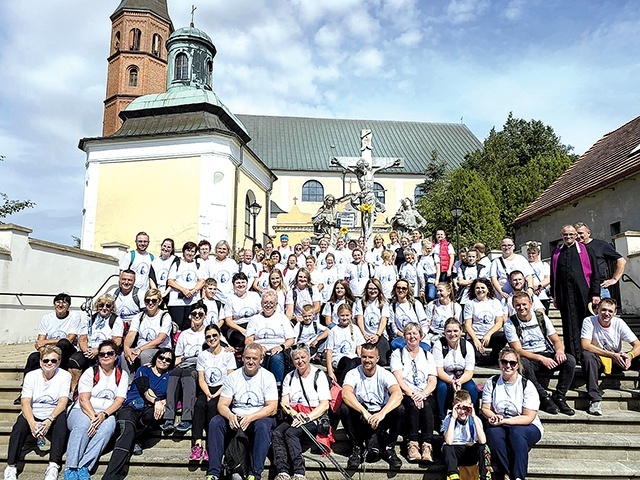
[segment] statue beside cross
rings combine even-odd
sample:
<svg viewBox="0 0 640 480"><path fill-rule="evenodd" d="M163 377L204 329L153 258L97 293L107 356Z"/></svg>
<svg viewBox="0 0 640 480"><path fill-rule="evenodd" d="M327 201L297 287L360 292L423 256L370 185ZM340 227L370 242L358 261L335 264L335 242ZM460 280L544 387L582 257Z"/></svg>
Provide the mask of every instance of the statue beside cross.
<svg viewBox="0 0 640 480"><path fill-rule="evenodd" d="M360 211L361 215L362 234L369 245L377 213L385 213L385 206L376 199L374 191L374 178L376 173L391 168L401 166L401 158L385 157L372 157L372 131L364 128L361 132L361 157L332 157L330 166L339 166L345 170L353 173L356 177L361 191L347 195L350 199L352 206Z"/></svg>

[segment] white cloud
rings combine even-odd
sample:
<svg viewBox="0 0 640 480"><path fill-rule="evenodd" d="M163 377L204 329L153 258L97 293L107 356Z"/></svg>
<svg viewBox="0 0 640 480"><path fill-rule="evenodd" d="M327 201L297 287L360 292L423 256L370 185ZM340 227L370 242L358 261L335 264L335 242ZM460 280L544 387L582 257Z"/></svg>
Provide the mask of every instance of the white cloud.
<svg viewBox="0 0 640 480"><path fill-rule="evenodd" d="M420 44L423 38L423 35L421 31L417 29L412 29L404 32L398 37L394 40L400 45L407 47L414 47Z"/></svg>
<svg viewBox="0 0 640 480"><path fill-rule="evenodd" d="M476 19L481 14L490 6L488 0L450 0L450 1L445 11L447 20L453 24L459 24L469 22Z"/></svg>
<svg viewBox="0 0 640 480"><path fill-rule="evenodd" d="M525 0L510 0L503 11L503 15L506 19L510 21L514 21L520 19L524 13L525 8L526 4Z"/></svg>

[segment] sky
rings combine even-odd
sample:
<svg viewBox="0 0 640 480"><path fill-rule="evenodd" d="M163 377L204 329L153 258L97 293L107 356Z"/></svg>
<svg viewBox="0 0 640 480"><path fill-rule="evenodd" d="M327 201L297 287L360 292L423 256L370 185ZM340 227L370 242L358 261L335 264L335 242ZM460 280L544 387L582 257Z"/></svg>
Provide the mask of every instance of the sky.
<svg viewBox="0 0 640 480"><path fill-rule="evenodd" d="M249 0L219 1L206 0L196 4L195 25L209 34L218 50L214 66L214 91L233 113L453 123L464 122L482 142L493 127L500 130L510 111L518 118L541 120L581 155L602 136L640 115L640 34L640 1L499 0ZM37 206L4 219L32 229L32 237L70 245L81 230L86 155L77 148L80 138L101 136L112 14L120 0L23 0L0 2L0 155L7 157L0 165L0 191L12 198L33 200ZM189 24L192 0L167 0L175 29Z"/></svg>

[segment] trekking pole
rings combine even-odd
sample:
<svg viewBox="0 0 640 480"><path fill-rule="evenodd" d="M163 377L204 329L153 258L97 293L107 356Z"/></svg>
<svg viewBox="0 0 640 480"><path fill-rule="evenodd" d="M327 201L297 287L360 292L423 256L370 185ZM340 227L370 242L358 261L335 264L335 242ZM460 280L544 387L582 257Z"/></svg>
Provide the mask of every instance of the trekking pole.
<svg viewBox="0 0 640 480"><path fill-rule="evenodd" d="M304 425L300 425L300 427L313 442L331 462L338 470L346 480L352 480L347 471L339 464L330 451L326 449L324 445L317 441L315 437Z"/></svg>

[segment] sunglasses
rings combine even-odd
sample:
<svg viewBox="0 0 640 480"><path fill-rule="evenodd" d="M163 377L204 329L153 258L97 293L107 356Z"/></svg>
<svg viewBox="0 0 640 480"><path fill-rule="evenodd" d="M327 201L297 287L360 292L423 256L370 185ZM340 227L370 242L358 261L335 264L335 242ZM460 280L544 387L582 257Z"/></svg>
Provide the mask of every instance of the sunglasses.
<svg viewBox="0 0 640 480"><path fill-rule="evenodd" d="M396 287L396 291L408 291L408 287Z"/></svg>
<svg viewBox="0 0 640 480"><path fill-rule="evenodd" d="M114 306L113 305L112 303L107 303L109 304L100 304L96 307L98 307L98 309L104 309L102 308L110 309Z"/></svg>
<svg viewBox="0 0 640 480"><path fill-rule="evenodd" d="M144 300L145 304L155 304L159 303L160 300L156 298L149 298Z"/></svg>
<svg viewBox="0 0 640 480"><path fill-rule="evenodd" d="M172 358L170 357L162 356L158 356L157 359L166 363L170 363L172 360Z"/></svg>
<svg viewBox="0 0 640 480"><path fill-rule="evenodd" d="M59 361L59 359L52 359L46 358L48 359L41 359L41 362L44 364L57 364Z"/></svg>
<svg viewBox="0 0 640 480"><path fill-rule="evenodd" d="M204 318L206 314L203 312L192 312L190 315L191 317L196 318Z"/></svg>
<svg viewBox="0 0 640 480"><path fill-rule="evenodd" d="M212 334L210 335L206 335L205 338L206 340L210 340L219 338L219 335L217 334Z"/></svg>
<svg viewBox="0 0 640 480"><path fill-rule="evenodd" d="M99 357L104 358L112 357L116 355L116 352L114 351L108 351L106 352L100 352L98 355Z"/></svg>
<svg viewBox="0 0 640 480"><path fill-rule="evenodd" d="M508 367L515 368L516 368L518 364L518 362L517 361L501 359L500 362L501 365L505 367L510 366Z"/></svg>

